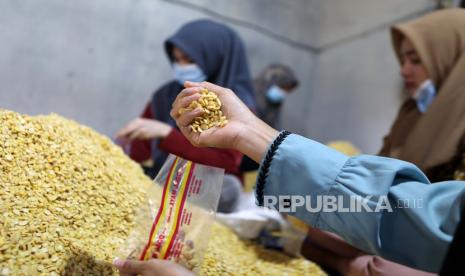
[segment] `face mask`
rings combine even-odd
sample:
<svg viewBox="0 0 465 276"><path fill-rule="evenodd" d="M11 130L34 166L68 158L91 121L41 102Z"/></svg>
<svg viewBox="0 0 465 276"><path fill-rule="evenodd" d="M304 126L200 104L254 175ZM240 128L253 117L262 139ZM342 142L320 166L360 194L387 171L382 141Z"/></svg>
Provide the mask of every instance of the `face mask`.
<svg viewBox="0 0 465 276"><path fill-rule="evenodd" d="M431 80L429 79L425 81L424 81L413 95L413 100L414 98L417 104L417 107L421 113L422 113L426 112L429 107L432 103L436 95L436 89Z"/></svg>
<svg viewBox="0 0 465 276"><path fill-rule="evenodd" d="M286 95L286 92L279 87L275 85L274 85L270 87L266 93L266 97L268 101L274 104L282 103Z"/></svg>
<svg viewBox="0 0 465 276"><path fill-rule="evenodd" d="M173 64L174 75L175 79L183 86L185 81L200 82L204 81L208 78L206 76L200 67L196 64L181 65L177 63Z"/></svg>

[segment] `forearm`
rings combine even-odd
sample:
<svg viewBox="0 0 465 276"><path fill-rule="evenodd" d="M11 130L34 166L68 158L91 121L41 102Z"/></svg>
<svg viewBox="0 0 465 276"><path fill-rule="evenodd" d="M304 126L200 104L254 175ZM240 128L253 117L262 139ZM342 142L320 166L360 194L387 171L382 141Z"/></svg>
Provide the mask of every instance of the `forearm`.
<svg viewBox="0 0 465 276"><path fill-rule="evenodd" d="M261 176L257 183L257 202L262 201L266 205L274 200L278 202L286 196L292 204L294 198L306 200L304 205L294 204L295 210L286 210L313 226L336 233L353 245L365 251L380 255L392 260L429 271L438 271L442 259L453 234L462 207L461 204L465 191L462 184L453 181L445 183L430 185L427 179L418 168L411 164L397 160L372 156L362 156L350 158L318 143L296 135L290 135L279 146L269 164L261 163ZM360 199L365 198L369 209L361 208L349 211L340 210L340 203L347 208L354 197ZM396 203L402 201L413 202L420 199L425 206L421 208L396 208ZM322 207L318 208L318 201L325 202L325 197L337 200L336 210L327 211ZM391 203L392 213L383 209L376 211L379 201L383 197ZM259 183L265 183L259 192ZM427 252L436 252L435 257Z"/></svg>
<svg viewBox="0 0 465 276"><path fill-rule="evenodd" d="M268 148L268 145L275 139L279 132L271 127L261 120L257 118L254 118L254 121L247 124L237 137L237 141L234 148L239 151L246 155L258 163L260 163Z"/></svg>

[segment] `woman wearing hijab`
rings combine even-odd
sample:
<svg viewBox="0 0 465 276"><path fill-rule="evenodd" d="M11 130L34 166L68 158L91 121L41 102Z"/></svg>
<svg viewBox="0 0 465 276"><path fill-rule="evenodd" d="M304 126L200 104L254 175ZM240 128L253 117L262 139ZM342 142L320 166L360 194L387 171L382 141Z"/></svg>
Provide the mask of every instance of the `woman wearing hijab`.
<svg viewBox="0 0 465 276"><path fill-rule="evenodd" d="M411 162L423 170L432 181L437 181L455 179L464 179L463 163L465 148L465 12L462 8L440 11L411 22L395 26L392 31L394 49L401 64L401 72L409 97L400 108L396 119L389 133L384 139L384 143L379 154Z"/></svg>
<svg viewBox="0 0 465 276"><path fill-rule="evenodd" d="M186 89L181 92L175 102L171 113L182 133L195 145L202 147L235 148L260 163L260 171L255 188L255 197L257 205L271 208L296 217L313 226L336 233L353 245L366 251L409 266L444 275L461 275L465 250L465 181L446 181L433 185L415 165L396 159L365 155L350 157L310 139L285 131L278 132L259 119L229 90L207 82L197 83L186 82ZM189 97L200 92L204 87L215 93L227 108L224 114L230 122L222 128L210 129L202 133L194 133L189 125L200 112L194 110L179 114L179 110L190 104ZM121 275L195 275L178 264L164 260L137 261L115 259L114 266L119 269ZM424 207L408 208L396 208L395 204L399 199L406 200L425 199ZM367 201L361 209L353 205L347 210L349 201L354 197L363 198ZM338 199L326 202L315 208L314 203L321 196L330 196ZM388 275L416 275L411 271L390 270ZM357 275L377 274L368 267ZM345 275L356 275L349 270ZM334 211L324 211L327 207ZM341 201L346 207L340 206Z"/></svg>
<svg viewBox="0 0 465 276"><path fill-rule="evenodd" d="M334 232L340 236L312 228L302 253L312 260L338 271L343 275L428 275L423 270L444 275L453 275L464 269L461 265L464 252L465 210L464 206L465 190L462 181L448 181L432 185L419 169L411 164L397 160L366 156L355 157L348 162L344 159L338 164L330 156L340 155L310 140L299 145L299 140L286 138L288 133L282 132L276 139L263 137L276 137L277 133L268 127L261 127L256 119L244 118L246 111L228 116L241 122L246 133L243 143L224 145L229 140L225 137L241 130L224 129L197 137L183 128L184 134L197 145L240 148L255 160L261 160L260 178L256 190L257 200L265 195L294 194L309 195L331 193L336 196L353 193L365 195L389 192L391 199L396 199L395 193L403 191L401 198L425 199L423 208L394 208L392 213L379 212L383 218L375 219L376 223L358 213L322 212L315 216L304 211L294 214L309 223ZM392 30L393 45L402 67L401 72L411 96L402 106L390 133L386 138L381 153L413 162L437 180L444 176L434 173L462 153L462 142L465 130L465 12L462 8L434 12L413 21L394 26ZM186 113L177 119L180 126L188 124L190 115ZM393 261L376 256L369 255L365 252L376 253ZM294 190L293 185L301 185L301 190ZM454 169L448 169L448 175L453 174ZM397 214L406 213L402 220ZM339 171L340 163L346 168ZM255 144L250 140L257 140L262 142ZM351 241L351 245L338 236ZM312 185L321 182L325 185ZM427 228L436 228L433 232Z"/></svg>
<svg viewBox="0 0 465 276"><path fill-rule="evenodd" d="M174 100L183 87L184 81L202 81L206 80L222 86L231 88L237 95L250 109L255 110L254 92L244 47L239 36L230 28L223 24L207 20L197 20L184 25L171 37L165 41L165 51L173 67L175 79L168 82L155 91L152 98L140 118L135 119L118 132L117 138L131 141L124 146L131 158L142 164L148 175L154 177L160 169L169 153L173 154L198 163L224 168L226 172L223 190L218 210L225 212L231 211L240 192L241 186L240 182L236 176L240 177L239 167L243 155L237 151L224 149L197 148L192 146L178 130L174 121L169 114Z"/></svg>
<svg viewBox="0 0 465 276"><path fill-rule="evenodd" d="M278 128L278 127L282 104L288 94L293 92L297 87L299 83L293 71L288 66L280 64L271 64L262 71L254 81L256 94L257 109L258 117L274 128Z"/></svg>
<svg viewBox="0 0 465 276"><path fill-rule="evenodd" d="M465 10L453 9L438 11L409 22L393 26L391 33L393 45L401 66L401 72L409 98L403 104L390 132L386 137L380 155L391 157L411 162L421 168L432 182L454 179L454 174L460 176L464 150L465 115ZM401 265L376 256L369 255L348 244L338 236L311 227L302 253L312 260L336 270L345 275L427 275L428 273Z"/></svg>
<svg viewBox="0 0 465 276"><path fill-rule="evenodd" d="M256 91L255 97L257 105L257 113L258 117L274 128L279 128L282 105L286 96L294 91L298 87L299 83L293 71L288 66L280 64L271 64L262 71L254 81L255 93ZM240 167L242 172L256 171L258 168L258 164L246 156L245 155Z"/></svg>

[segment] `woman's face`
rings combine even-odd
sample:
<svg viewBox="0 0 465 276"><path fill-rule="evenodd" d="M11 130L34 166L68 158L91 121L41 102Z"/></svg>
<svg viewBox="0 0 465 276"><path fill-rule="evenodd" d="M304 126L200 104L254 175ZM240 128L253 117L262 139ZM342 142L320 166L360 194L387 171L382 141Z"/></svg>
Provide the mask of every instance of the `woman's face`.
<svg viewBox="0 0 465 276"><path fill-rule="evenodd" d="M172 53L174 61L175 62L181 65L185 65L192 64L193 62L187 55L178 48L173 46Z"/></svg>
<svg viewBox="0 0 465 276"><path fill-rule="evenodd" d="M411 42L406 38L404 38L401 43L400 54L401 68L400 72L403 79L405 87L407 91L411 96L415 93L417 89L425 80L429 79L428 73L419 56L417 52L414 48Z"/></svg>

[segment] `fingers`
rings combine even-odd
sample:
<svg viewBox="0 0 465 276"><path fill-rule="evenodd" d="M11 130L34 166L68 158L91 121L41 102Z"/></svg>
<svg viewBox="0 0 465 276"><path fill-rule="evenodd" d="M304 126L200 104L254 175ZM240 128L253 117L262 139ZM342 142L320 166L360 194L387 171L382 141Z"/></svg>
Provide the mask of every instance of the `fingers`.
<svg viewBox="0 0 465 276"><path fill-rule="evenodd" d="M210 91L214 92L220 95L230 91L229 89L213 84L209 82L205 82L205 81L200 83L194 82L186 81L184 85L187 88L205 88Z"/></svg>
<svg viewBox="0 0 465 276"><path fill-rule="evenodd" d="M118 258L114 260L113 265L119 270L120 274L120 276L128 276L136 274L137 275L142 274L146 269L147 262L135 260L122 260Z"/></svg>
<svg viewBox="0 0 465 276"><path fill-rule="evenodd" d="M180 92L173 103L172 108L170 115L175 121L180 116L179 109L188 107L191 102L200 98L199 92L204 88L216 93L219 95L224 94L230 92L230 90L213 84L208 82L203 82L199 83L186 81L185 84L186 89Z"/></svg>
<svg viewBox="0 0 465 276"><path fill-rule="evenodd" d="M148 121L144 119L138 118L131 122L119 131L116 136L116 139L132 140L137 139L148 139L147 134L150 130L150 126L147 125Z"/></svg>
<svg viewBox="0 0 465 276"><path fill-rule="evenodd" d="M175 119L180 115L179 113L179 109L188 107L192 101L197 100L200 98L200 94L196 93L198 91L192 92L194 90L190 90L186 93L193 93L195 94L185 95L187 96L177 98L173 104L173 107L169 115Z"/></svg>
<svg viewBox="0 0 465 276"><path fill-rule="evenodd" d="M188 88L193 87L200 87L202 86L201 83L188 81L185 81L184 86L184 87Z"/></svg>
<svg viewBox="0 0 465 276"><path fill-rule="evenodd" d="M229 89L216 85L209 82L201 82L200 85L201 87L206 88L206 89L215 93L220 96L230 91Z"/></svg>
<svg viewBox="0 0 465 276"><path fill-rule="evenodd" d="M118 131L116 135L116 139L121 138L127 138L129 135L131 133L137 128L139 127L140 123L138 119L135 119L129 123L124 127Z"/></svg>
<svg viewBox="0 0 465 276"><path fill-rule="evenodd" d="M131 140L138 139L142 139L146 138L146 137L145 133L147 132L146 128L143 126L139 126L139 127L135 129L131 132L128 135L128 139Z"/></svg>
<svg viewBox="0 0 465 276"><path fill-rule="evenodd" d="M174 103L178 102L180 99L197 93L200 92L201 88L202 87L189 87L184 89L178 94L173 103L173 106L171 107L174 107Z"/></svg>
<svg viewBox="0 0 465 276"><path fill-rule="evenodd" d="M203 114L203 110L201 108L197 108L192 111L188 111L178 117L176 121L178 127L187 127L194 119L195 118L200 116Z"/></svg>

